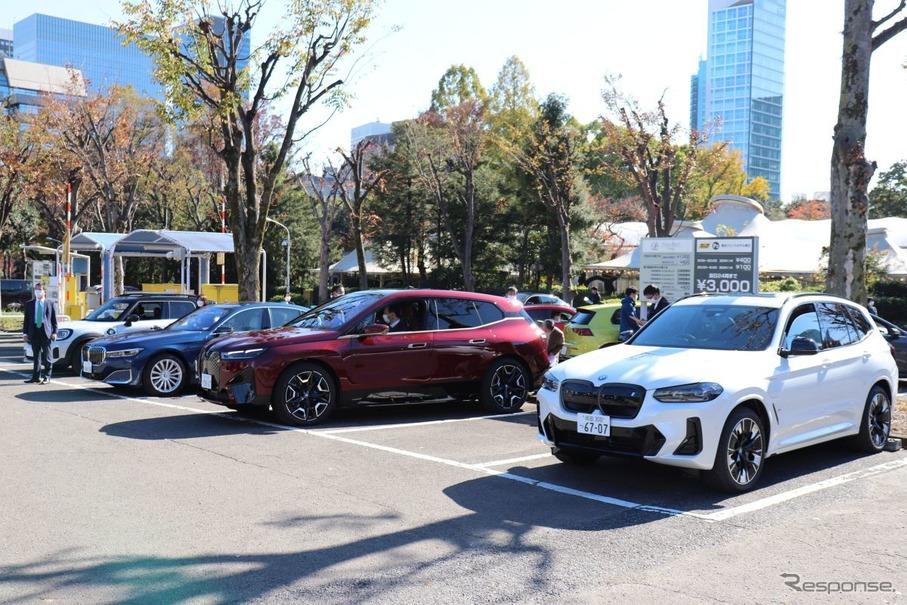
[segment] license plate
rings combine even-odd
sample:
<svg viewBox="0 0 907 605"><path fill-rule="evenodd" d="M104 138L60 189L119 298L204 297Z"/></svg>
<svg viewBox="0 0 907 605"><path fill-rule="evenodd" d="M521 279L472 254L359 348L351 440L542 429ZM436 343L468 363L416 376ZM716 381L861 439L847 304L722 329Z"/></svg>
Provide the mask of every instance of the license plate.
<svg viewBox="0 0 907 605"><path fill-rule="evenodd" d="M212 375L204 373L201 376L201 388L209 390L212 388Z"/></svg>
<svg viewBox="0 0 907 605"><path fill-rule="evenodd" d="M579 413L577 416L577 433L605 437L609 437L611 428L610 424L610 416L606 416L597 414L589 414Z"/></svg>
<svg viewBox="0 0 907 605"><path fill-rule="evenodd" d="M91 374L93 369L92 367L92 363L89 361L83 361L82 365L82 369L83 373Z"/></svg>

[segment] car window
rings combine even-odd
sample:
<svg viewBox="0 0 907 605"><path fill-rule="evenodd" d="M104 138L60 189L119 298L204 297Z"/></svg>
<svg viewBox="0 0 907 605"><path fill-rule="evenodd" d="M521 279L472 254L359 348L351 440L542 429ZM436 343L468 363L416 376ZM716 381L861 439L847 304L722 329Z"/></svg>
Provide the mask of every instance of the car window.
<svg viewBox="0 0 907 605"><path fill-rule="evenodd" d="M244 310L237 313L225 321L221 326L231 328L233 331L238 332L257 330L267 327L268 315L266 308L257 308Z"/></svg>
<svg viewBox="0 0 907 605"><path fill-rule="evenodd" d="M579 310L573 318L572 318L570 323L573 325L588 325L592 319L596 315L594 311L583 310ZM619 313L619 310L616 312Z"/></svg>
<svg viewBox="0 0 907 605"><path fill-rule="evenodd" d="M504 312L494 304L489 302L482 302L480 301L475 303L475 304L480 316L481 322L484 325L502 320L504 317Z"/></svg>
<svg viewBox="0 0 907 605"><path fill-rule="evenodd" d="M356 328L356 333L363 333L366 326L373 324L388 325L390 333L397 332L407 332L431 330L435 329L436 322L433 314L430 310L429 300L421 299L408 299L394 301L381 306L376 310L365 317Z"/></svg>
<svg viewBox="0 0 907 605"><path fill-rule="evenodd" d="M658 321L649 323L626 344L661 347L747 351L764 350L772 340L777 323L778 309L743 305L700 304L669 307L662 312Z"/></svg>
<svg viewBox="0 0 907 605"><path fill-rule="evenodd" d="M363 312L378 299L382 298L386 294L370 291L353 293L334 299L304 313L298 319L293 321L293 326L312 329L333 330L339 329Z"/></svg>
<svg viewBox="0 0 907 605"><path fill-rule="evenodd" d="M857 308L850 305L843 305L844 309L849 313L852 320L852 324L857 333L858 338L860 340L870 333L873 329L873 325L863 312Z"/></svg>
<svg viewBox="0 0 907 605"><path fill-rule="evenodd" d="M793 311L789 323L783 344L783 349L789 350L794 339L797 338L804 338L814 341L819 348L822 348L822 332L814 305L808 304L799 307Z"/></svg>
<svg viewBox="0 0 907 605"><path fill-rule="evenodd" d="M852 326L850 318L841 305L829 303L817 303L817 309L822 330L822 348L828 349L851 344L858 339Z"/></svg>
<svg viewBox="0 0 907 605"><path fill-rule="evenodd" d="M197 307L192 301L170 301L169 304L168 319L179 319L195 310Z"/></svg>
<svg viewBox="0 0 907 605"><path fill-rule="evenodd" d="M551 314L550 310L540 309L533 309L527 308L526 313L535 321L541 321L545 319L550 318Z"/></svg>
<svg viewBox="0 0 907 605"><path fill-rule="evenodd" d="M125 300L112 299L88 314L84 319L90 321L115 321L119 320L130 306L130 302Z"/></svg>
<svg viewBox="0 0 907 605"><path fill-rule="evenodd" d="M283 308L285 307L270 307L271 321L271 327L283 326L300 315L300 310L292 307Z"/></svg>
<svg viewBox="0 0 907 605"><path fill-rule="evenodd" d="M206 305L172 323L166 329L172 331L206 331L211 329L219 321L234 310L237 307L232 306L216 305Z"/></svg>
<svg viewBox="0 0 907 605"><path fill-rule="evenodd" d="M475 305L474 301L467 299L455 299L451 298L447 299L436 299L436 305L439 330L444 330L468 328L476 327L482 324L481 318Z"/></svg>
<svg viewBox="0 0 907 605"><path fill-rule="evenodd" d="M142 301L137 303L130 313L138 316L140 320L159 320L164 318L164 302L160 301Z"/></svg>

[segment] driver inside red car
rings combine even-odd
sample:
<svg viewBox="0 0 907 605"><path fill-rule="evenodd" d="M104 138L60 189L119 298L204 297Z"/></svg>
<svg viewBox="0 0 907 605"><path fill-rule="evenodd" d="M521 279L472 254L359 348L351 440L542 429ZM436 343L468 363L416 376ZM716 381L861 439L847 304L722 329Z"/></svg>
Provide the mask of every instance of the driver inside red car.
<svg viewBox="0 0 907 605"><path fill-rule="evenodd" d="M383 323L389 326L389 332L398 332L409 331L409 327L400 316L398 309L393 306L388 306L383 309L382 314Z"/></svg>

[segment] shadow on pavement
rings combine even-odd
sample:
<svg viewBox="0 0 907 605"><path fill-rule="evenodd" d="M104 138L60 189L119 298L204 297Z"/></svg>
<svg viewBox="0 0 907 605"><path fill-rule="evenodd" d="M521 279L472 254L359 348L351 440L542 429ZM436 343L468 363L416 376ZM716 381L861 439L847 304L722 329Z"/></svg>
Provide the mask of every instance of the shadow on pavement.
<svg viewBox="0 0 907 605"><path fill-rule="evenodd" d="M864 459L868 466L890 461L889 454L867 455L850 451L842 439L773 457L768 459L758 488L746 494L734 495L715 490L699 480L699 472L665 466L634 458L603 457L593 465L579 466L557 463L536 467L513 467L507 470L512 474L637 503L686 511L708 512L739 505L856 469L838 470L841 466Z"/></svg>
<svg viewBox="0 0 907 605"><path fill-rule="evenodd" d="M111 399L104 397L102 400L97 392L92 392L82 389L64 389L48 388L48 385L31 384L33 385L27 385L36 389L27 392L15 394L15 398L25 401L35 403L83 403L87 402L110 403Z"/></svg>
<svg viewBox="0 0 907 605"><path fill-rule="evenodd" d="M267 435L283 432L285 429L247 422L238 422L239 414L231 415L226 411L224 415L212 414L183 414L172 416L124 421L103 426L99 431L110 436L142 440L161 440L186 439L235 435Z"/></svg>

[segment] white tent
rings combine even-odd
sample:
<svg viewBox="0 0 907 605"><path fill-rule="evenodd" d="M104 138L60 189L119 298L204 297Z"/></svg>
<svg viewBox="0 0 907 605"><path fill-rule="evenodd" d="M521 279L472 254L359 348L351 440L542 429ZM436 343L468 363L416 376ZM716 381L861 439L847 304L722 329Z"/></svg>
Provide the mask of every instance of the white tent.
<svg viewBox="0 0 907 605"><path fill-rule="evenodd" d="M329 267L330 274L358 274L359 271L356 251L354 250L347 253L338 261ZM389 267L379 264L376 260L374 254L370 248L365 248L366 271L371 275L382 275L402 272L397 264Z"/></svg>

